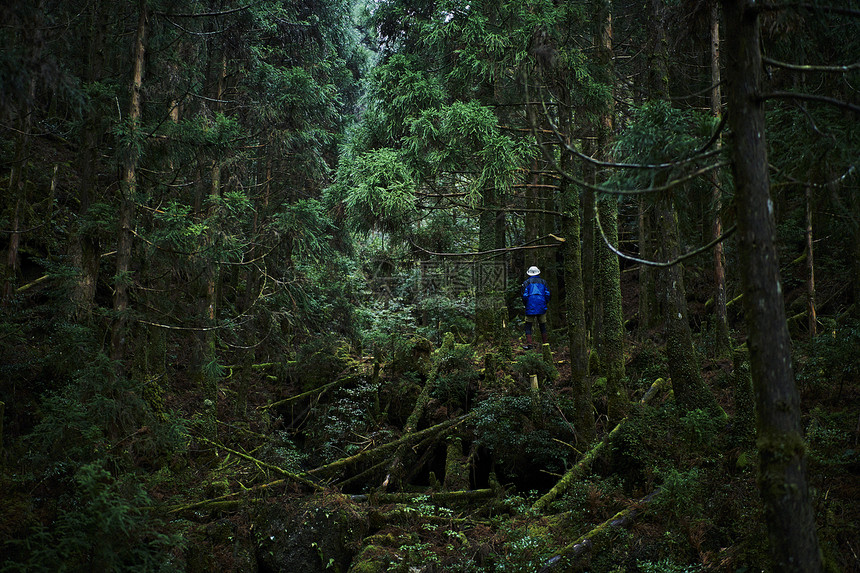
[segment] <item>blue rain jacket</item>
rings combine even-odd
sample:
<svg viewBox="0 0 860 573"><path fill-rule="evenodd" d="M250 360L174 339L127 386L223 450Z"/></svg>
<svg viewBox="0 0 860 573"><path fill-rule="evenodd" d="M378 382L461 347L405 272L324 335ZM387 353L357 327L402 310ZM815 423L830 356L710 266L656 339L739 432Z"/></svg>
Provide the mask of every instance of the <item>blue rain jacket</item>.
<svg viewBox="0 0 860 573"><path fill-rule="evenodd" d="M546 282L538 275L528 278L522 285L522 297L525 308L525 314L529 316L545 314L547 311L547 306L551 298L551 294Z"/></svg>

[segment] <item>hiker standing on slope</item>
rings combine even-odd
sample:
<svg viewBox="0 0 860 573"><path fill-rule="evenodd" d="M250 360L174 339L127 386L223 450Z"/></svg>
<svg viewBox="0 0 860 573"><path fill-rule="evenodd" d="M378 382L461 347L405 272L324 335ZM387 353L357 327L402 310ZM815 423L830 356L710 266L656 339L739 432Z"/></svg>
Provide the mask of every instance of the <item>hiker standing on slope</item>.
<svg viewBox="0 0 860 573"><path fill-rule="evenodd" d="M522 283L521 293L525 309L525 326L526 342L525 349L530 349L533 345L532 335L533 323L537 320L541 332L542 342L547 344L547 321L546 316L547 306L551 298L551 293L545 280L540 277L540 271L538 267L532 265L527 271L528 278Z"/></svg>

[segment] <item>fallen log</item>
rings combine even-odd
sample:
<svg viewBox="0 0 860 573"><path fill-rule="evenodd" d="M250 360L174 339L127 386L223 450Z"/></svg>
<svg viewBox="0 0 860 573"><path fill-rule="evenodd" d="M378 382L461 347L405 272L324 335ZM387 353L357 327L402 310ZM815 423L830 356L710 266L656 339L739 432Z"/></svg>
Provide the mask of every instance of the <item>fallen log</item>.
<svg viewBox="0 0 860 573"><path fill-rule="evenodd" d="M489 498L496 494L495 490L488 488L483 489L471 490L462 490L446 492L419 493L407 492L392 493L358 494L350 496L353 501L362 502L368 501L374 503L382 504L393 503L407 503L415 501L444 504L462 501L472 501Z"/></svg>
<svg viewBox="0 0 860 573"><path fill-rule="evenodd" d="M307 474L327 474L334 470L377 456L386 451L418 441L422 440L429 436L436 436L443 435L473 416L473 411L457 418L449 420L428 428L405 435L398 439L338 460L322 466L309 470Z"/></svg>
<svg viewBox="0 0 860 573"><path fill-rule="evenodd" d="M660 492L659 488L626 509L620 511L607 520L566 546L548 560L546 564L540 569L540 573L545 573L560 565L569 568L574 561L592 549L594 545L594 538L611 529L620 529L629 526L633 521L642 507L653 499Z"/></svg>
<svg viewBox="0 0 860 573"><path fill-rule="evenodd" d="M437 385L438 377L439 361L436 360L408 418L403 429L404 434L409 434L415 431ZM384 491L393 480L399 480L402 476L402 466L406 444L399 446L393 457L387 473L379 489ZM454 335L448 331L444 336L442 345L437 352L442 353L450 352L454 345Z"/></svg>
<svg viewBox="0 0 860 573"><path fill-rule="evenodd" d="M221 503L235 497L240 495L272 488L285 484L289 481L285 479L279 479L268 483L262 484L213 498L190 503L186 504L176 505L166 508L168 513L174 513L193 510L208 509L212 507L221 509ZM157 507L149 507L141 509L157 509Z"/></svg>
<svg viewBox="0 0 860 573"><path fill-rule="evenodd" d="M319 491L324 489L324 487L300 475L288 471L275 465L265 462L247 454L234 450L201 436L197 436L197 438L214 446L217 448L238 456L265 468L279 473L288 479L307 486Z"/></svg>
<svg viewBox="0 0 860 573"><path fill-rule="evenodd" d="M600 455L614 436L618 434L628 419L627 417L619 422L613 430L601 441L589 450L549 491L532 505L532 510L539 513L543 512L558 496L562 494L591 467L592 462ZM667 381L660 377L651 386L639 402L639 406L644 406L657 394L658 390L667 385Z"/></svg>

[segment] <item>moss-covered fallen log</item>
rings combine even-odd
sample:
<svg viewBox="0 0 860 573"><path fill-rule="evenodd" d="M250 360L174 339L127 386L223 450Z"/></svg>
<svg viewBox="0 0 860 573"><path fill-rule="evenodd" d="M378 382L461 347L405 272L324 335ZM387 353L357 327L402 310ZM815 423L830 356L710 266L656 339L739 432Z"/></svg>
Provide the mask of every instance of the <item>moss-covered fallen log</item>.
<svg viewBox="0 0 860 573"><path fill-rule="evenodd" d="M243 495L249 495L253 493L271 489L288 483L288 479L281 479L244 489L217 497L184 504L174 505L166 508L167 513L176 513L184 511L199 510L203 510L211 508L222 508L222 502L228 501L237 496ZM151 507L145 509L155 509L157 508Z"/></svg>
<svg viewBox="0 0 860 573"><path fill-rule="evenodd" d="M320 394L331 388L339 386L358 379L359 375L352 375L340 377L333 381L308 391L268 404L257 407L261 410L265 410L286 404L296 400L317 394Z"/></svg>
<svg viewBox="0 0 860 573"><path fill-rule="evenodd" d="M532 510L539 513L544 512L551 502L570 488L570 486L588 470L593 462L605 449L614 437L626 423L628 417L619 422L613 430L601 441L593 447L543 496L533 504ZM666 379L658 378L651 386L639 402L640 405L645 405L656 395L659 390L667 385Z"/></svg>
<svg viewBox="0 0 860 573"><path fill-rule="evenodd" d="M252 462L259 466L276 472L282 475L286 478L319 491L324 489L322 485L318 484L303 476L288 471L275 465L263 461L244 453L227 447L201 436L198 436L199 439L212 445L217 448Z"/></svg>
<svg viewBox="0 0 860 573"><path fill-rule="evenodd" d="M540 573L545 573L558 568L569 569L575 560L591 550L594 546L597 538L610 531L628 527L633 521L641 509L661 491L657 489L649 495L630 506L618 512L610 518L566 546L549 559L545 565L540 569Z"/></svg>
<svg viewBox="0 0 860 573"><path fill-rule="evenodd" d="M391 449L420 441L430 436L442 436L451 431L475 414L471 412L457 418L449 420L428 428L405 435L398 439L338 460L322 466L309 470L308 474L321 475L327 475L334 471L350 465L372 459Z"/></svg>
<svg viewBox="0 0 860 573"><path fill-rule="evenodd" d="M489 488L484 489L451 491L447 492L417 493L409 492L390 493L360 494L350 496L353 501L363 502L367 501L379 504L416 502L446 504L460 502L470 502L494 497L496 491Z"/></svg>
<svg viewBox="0 0 860 573"><path fill-rule="evenodd" d="M438 379L439 360L436 358L426 381L404 426L403 430L404 434L410 434L414 432L418 425L437 385ZM400 445L392 458L388 471L380 487L384 491L392 481L402 478L402 465L405 452L405 444ZM448 331L444 336L442 345L438 351L439 355L450 352L454 345L454 335Z"/></svg>

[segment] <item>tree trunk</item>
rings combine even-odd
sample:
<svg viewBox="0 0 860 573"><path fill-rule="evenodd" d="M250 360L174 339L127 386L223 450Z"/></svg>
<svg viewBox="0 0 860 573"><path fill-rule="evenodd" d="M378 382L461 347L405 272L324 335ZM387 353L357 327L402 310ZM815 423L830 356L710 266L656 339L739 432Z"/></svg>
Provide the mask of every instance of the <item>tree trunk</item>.
<svg viewBox="0 0 860 573"><path fill-rule="evenodd" d="M78 272L71 294L72 307L72 317L76 322L85 324L91 321L99 270L99 248L97 240L91 232L77 227L70 242L69 253L72 264ZM83 131L83 140L77 159L80 176L78 189L80 202L78 211L79 219L85 219L96 194L98 165L98 149L102 131L100 119L96 117L85 117ZM89 24L88 41L89 50L86 76L88 83L100 80L102 75L104 55L103 47L106 30L106 19L107 11L101 2L93 2L91 9L91 19Z"/></svg>
<svg viewBox="0 0 860 573"><path fill-rule="evenodd" d="M714 267L714 331L715 343L714 354L718 357L728 357L731 353L731 343L727 317L725 273L723 257L723 245L722 242L715 244L713 253ZM710 13L710 26L711 82L712 86L711 97L711 112L714 117L720 117L722 113L720 80L719 29L719 7L718 0L711 0ZM716 240L722 233L722 220L721 216L722 202L722 194L719 182L719 172L715 169L710 172L714 213L712 233L712 238Z"/></svg>
<svg viewBox="0 0 860 573"><path fill-rule="evenodd" d="M806 185L806 239L807 261L807 314L810 340L817 335L817 321L816 308L815 285L813 255L813 238L812 215L812 185Z"/></svg>
<svg viewBox="0 0 860 573"><path fill-rule="evenodd" d="M476 335L499 345L507 341L504 332L504 287L493 280L494 275L492 272L495 262L493 259L478 261L472 270L475 278L475 297ZM498 233L498 223L499 217L504 217L503 213L498 210L496 191L491 189L484 190L483 205L484 209L479 218L479 250L486 251L505 247L499 244L499 240L504 240L504 234Z"/></svg>
<svg viewBox="0 0 860 573"><path fill-rule="evenodd" d="M800 425L800 406L791 363L791 353L777 255L774 243L775 225L769 187L763 102L760 98L762 61L759 49L760 33L757 12L744 0L725 0L727 72L729 123L733 138L740 267L744 292L743 299L757 416L757 441L759 449L759 485L764 507L775 571L816 573L822 569L815 521L811 506L806 475L806 453Z"/></svg>
<svg viewBox="0 0 860 573"><path fill-rule="evenodd" d="M640 265L639 270L638 333L640 338L647 338L649 332L658 326L660 313L655 290L655 269L647 265ZM653 212L653 204L643 197L638 201L638 224L639 246L639 258L647 260L655 259Z"/></svg>
<svg viewBox="0 0 860 573"><path fill-rule="evenodd" d="M617 421L626 416L630 403L625 383L624 332L620 278L620 267L618 257L600 242L597 254L599 258L599 276L602 306L602 324L603 332L600 356L607 380L608 416L611 421ZM598 19L596 38L598 58L607 76L604 80L613 85L612 58L612 24L611 3L609 3ZM603 112L598 129L597 150L598 158L603 161L611 161L611 138L614 126L614 99L610 97ZM615 196L606 196L598 203L599 219L608 241L614 246L618 246L618 204Z"/></svg>
<svg viewBox="0 0 860 573"><path fill-rule="evenodd" d="M564 247L564 266L565 300L568 331L569 352L571 364L570 382L575 410L574 426L578 442L587 444L594 440L596 433L591 391L588 377L588 364L585 315L585 304L581 261L580 220L579 201L574 190L569 188L568 180L563 180L562 196L564 203L564 236L566 240Z"/></svg>
<svg viewBox="0 0 860 573"><path fill-rule="evenodd" d="M704 383L689 323L682 265L677 264L657 270L655 283L658 302L663 312L664 327L668 367L676 400L683 411L701 408L719 412L719 407L711 391ZM651 0L650 30L653 53L650 58L652 62L650 92L654 99L668 99L668 63L666 35L664 25L664 8L662 0ZM676 206L671 191L659 193L656 203L657 260L668 261L676 259L680 256L680 236ZM654 183L663 184L668 180L668 174L659 173Z"/></svg>
<svg viewBox="0 0 860 573"><path fill-rule="evenodd" d="M682 265L677 264L670 267L658 269L656 285L658 296L664 311L664 327L668 367L676 400L683 411L701 408L716 412L720 411L714 395L706 385L701 373L698 354L693 343L692 334L689 323ZM657 251L659 260L674 260L680 255L680 241L676 211L671 195L663 194L658 200L657 206L658 220L658 231L661 237Z"/></svg>
<svg viewBox="0 0 860 573"><path fill-rule="evenodd" d="M9 176L9 197L12 208L9 241L6 256L6 267L4 271L2 296L3 306L7 305L12 299L19 270L19 254L21 230L21 213L25 200L25 175L30 143L30 132L32 121L32 111L28 105L23 105L18 111L17 124L17 134L15 138L14 155ZM31 81L29 87L29 102L35 97L35 81Z"/></svg>
<svg viewBox="0 0 860 573"><path fill-rule="evenodd" d="M582 194L582 212L581 231L582 243L581 254L584 300L595 301L595 279L596 275L595 256L594 209L595 193L587 192ZM595 327L594 304L586 305L584 318L586 342L594 340ZM593 174L594 170L590 165L584 165L584 172L588 181L594 183L596 179ZM594 147L590 139L583 144L584 152L591 155Z"/></svg>
<svg viewBox="0 0 860 573"><path fill-rule="evenodd" d="M115 316L111 336L111 359L120 361L124 356L124 350L127 325L127 309L129 301L129 290L132 247L132 234L134 197L137 192L137 178L136 173L138 157L134 144L126 152L123 168L123 175L119 191L119 234L116 258L116 275L114 287L114 308ZM139 0L139 16L134 45L131 89L128 120L132 142L136 139L142 113L141 92L144 70L148 16L147 0Z"/></svg>

